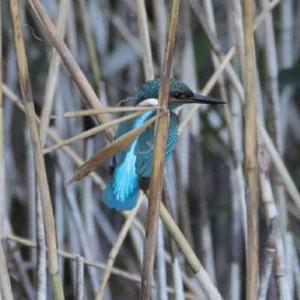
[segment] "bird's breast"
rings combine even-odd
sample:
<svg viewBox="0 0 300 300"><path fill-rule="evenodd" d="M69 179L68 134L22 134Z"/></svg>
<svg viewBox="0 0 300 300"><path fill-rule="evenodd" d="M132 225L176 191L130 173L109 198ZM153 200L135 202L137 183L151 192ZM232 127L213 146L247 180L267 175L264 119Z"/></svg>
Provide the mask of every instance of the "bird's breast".
<svg viewBox="0 0 300 300"><path fill-rule="evenodd" d="M149 98L147 99L146 99L142 101L137 105L139 106L157 106L158 104L158 99L154 98Z"/></svg>

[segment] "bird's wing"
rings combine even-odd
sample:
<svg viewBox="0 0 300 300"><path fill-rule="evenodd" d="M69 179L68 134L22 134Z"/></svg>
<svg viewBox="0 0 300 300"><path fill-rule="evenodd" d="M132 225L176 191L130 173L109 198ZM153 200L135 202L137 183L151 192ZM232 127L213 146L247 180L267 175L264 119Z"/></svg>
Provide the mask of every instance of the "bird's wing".
<svg viewBox="0 0 300 300"><path fill-rule="evenodd" d="M151 176L153 160L153 152L155 140L154 142L155 123L153 125L149 127L140 135L138 139L135 147L136 163L135 165L137 174L141 177L147 178ZM169 129L168 137L165 150L165 160L170 156L173 151L178 138L178 125L179 123L177 115L171 112L170 118Z"/></svg>
<svg viewBox="0 0 300 300"><path fill-rule="evenodd" d="M134 129L134 125L135 119L131 119L129 120L124 122L119 125L115 135L115 139L119 138L120 137L128 132L133 129ZM128 145L128 146L118 153L111 158L110 162L110 166L113 168L119 165L124 161L126 154L129 149L131 145Z"/></svg>

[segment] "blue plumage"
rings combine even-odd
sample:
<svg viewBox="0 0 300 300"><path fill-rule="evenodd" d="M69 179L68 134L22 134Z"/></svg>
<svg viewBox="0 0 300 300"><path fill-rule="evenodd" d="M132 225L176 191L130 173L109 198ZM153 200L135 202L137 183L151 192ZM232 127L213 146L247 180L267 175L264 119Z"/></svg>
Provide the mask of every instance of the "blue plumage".
<svg viewBox="0 0 300 300"><path fill-rule="evenodd" d="M109 207L120 211L132 209L136 204L139 188L139 182L141 178L148 178L151 176L153 160L154 135L155 129L154 124L149 127L128 147L113 157L111 164L114 170L111 182L108 183L103 195L104 203ZM169 134L166 146L166 154L165 159L167 160L174 149L177 140L178 132L178 119L175 114L171 113L169 130ZM122 129L118 129L116 137L119 137L134 128L141 126L146 121L153 116L154 112L150 111L145 113L133 120L128 121L128 123L123 125Z"/></svg>

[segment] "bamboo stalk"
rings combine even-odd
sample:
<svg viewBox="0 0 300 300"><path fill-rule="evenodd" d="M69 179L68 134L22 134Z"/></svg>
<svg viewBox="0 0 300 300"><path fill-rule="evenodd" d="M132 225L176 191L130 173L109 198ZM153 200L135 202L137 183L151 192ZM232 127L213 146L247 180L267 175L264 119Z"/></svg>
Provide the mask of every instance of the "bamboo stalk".
<svg viewBox="0 0 300 300"><path fill-rule="evenodd" d="M58 300L64 299L63 287L58 268L58 263L56 249L56 239L55 226L51 201L44 160L42 150L40 138L36 122L36 118L33 103L28 67L23 36L21 28L18 4L18 0L10 0L10 7L14 32L15 44L19 74L19 82L26 114L27 120L31 133L37 180L42 202L45 226L47 244L49 248L49 257L48 261L50 274L51 274L55 297Z"/></svg>
<svg viewBox="0 0 300 300"><path fill-rule="evenodd" d="M244 69L245 103L245 159L246 179L248 199L248 236L246 252L246 300L252 300L257 299L258 265L258 192L257 169L257 163L256 159L257 151L256 104L255 89L256 91L255 68L255 51L253 30L254 22L254 12L255 2L252 0L246 0L244 3L244 25L245 47L245 65Z"/></svg>
<svg viewBox="0 0 300 300"><path fill-rule="evenodd" d="M145 300L150 299L150 295L152 280L156 245L158 220L163 178L164 154L165 145L168 129L169 115L167 111L167 106L169 95L169 85L171 73L172 61L174 52L176 33L176 28L181 0L173 0L170 10L169 19L167 38L161 76L161 84L159 94L159 104L161 105L163 112L162 116L158 119L155 137L155 142L153 154L154 158L153 168L150 181L149 196L149 205L147 215L146 236L144 246L144 256L140 300Z"/></svg>

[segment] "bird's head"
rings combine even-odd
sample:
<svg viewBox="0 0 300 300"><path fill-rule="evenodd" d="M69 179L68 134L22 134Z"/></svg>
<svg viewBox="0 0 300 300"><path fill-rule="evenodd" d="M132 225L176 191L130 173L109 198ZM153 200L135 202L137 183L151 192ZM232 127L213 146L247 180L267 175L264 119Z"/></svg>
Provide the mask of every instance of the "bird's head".
<svg viewBox="0 0 300 300"><path fill-rule="evenodd" d="M194 93L186 84L179 80L173 79L170 80L169 97L169 108L172 109L184 104L200 103L211 104L224 104L225 102L213 98L208 96L204 96L199 94ZM136 98L138 105L155 105L159 96L160 82L159 78L154 80L148 81L142 85L142 87L138 90Z"/></svg>

